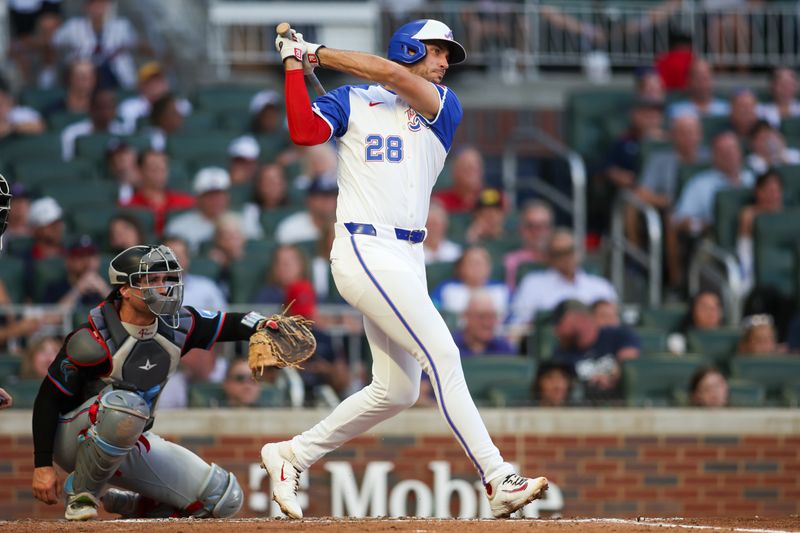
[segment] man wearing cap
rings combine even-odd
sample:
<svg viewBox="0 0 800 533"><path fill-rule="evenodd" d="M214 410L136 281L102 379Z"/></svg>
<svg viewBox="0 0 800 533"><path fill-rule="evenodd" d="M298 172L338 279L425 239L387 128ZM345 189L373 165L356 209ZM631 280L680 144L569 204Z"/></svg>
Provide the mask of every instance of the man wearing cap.
<svg viewBox="0 0 800 533"><path fill-rule="evenodd" d="M177 216L167 225L165 233L170 236L176 236L185 240L191 251L196 253L201 243L212 240L214 234L216 221L227 212L230 204L230 196L229 191L231 183L229 174L225 169L218 167L207 167L200 170L196 175L193 186L193 191L196 196L196 208L190 211ZM260 239L263 235L261 227L257 225L243 228L245 235L248 239Z"/></svg>
<svg viewBox="0 0 800 533"><path fill-rule="evenodd" d="M140 66L138 70L138 94L124 100L119 104L117 112L122 121L127 132L132 133L137 130L138 121L142 118L149 116L153 103L170 92L170 87L161 64L153 60ZM192 111L192 104L186 98L178 98L176 104L179 112L184 116L190 115Z"/></svg>
<svg viewBox="0 0 800 533"><path fill-rule="evenodd" d="M77 304L92 306L99 304L112 289L98 272L100 265L100 256L97 248L89 235L82 235L76 239L69 245L66 256L64 277L49 284L44 291L43 303L57 303L61 305L71 307Z"/></svg>
<svg viewBox="0 0 800 533"><path fill-rule="evenodd" d="M63 246L64 228L63 211L57 201L51 197L43 197L32 202L28 215L28 224L32 231L34 242L30 252L31 259L36 260L62 256L64 251Z"/></svg>
<svg viewBox="0 0 800 533"><path fill-rule="evenodd" d="M325 228L335 222L338 187L335 181L321 178L312 181L306 192L306 210L293 214L286 218L277 226L275 234L276 241L281 244L290 244L309 241L315 241L325 234Z"/></svg>
<svg viewBox="0 0 800 533"><path fill-rule="evenodd" d="M506 214L505 204L502 191L492 188L488 188L481 191L473 212L473 220L466 232L466 239L469 244L476 244L501 240L506 236L505 224Z"/></svg>
<svg viewBox="0 0 800 533"><path fill-rule="evenodd" d="M256 140L250 135L243 135L232 140L228 147L229 164L228 169L232 185L252 184L256 173L258 169L258 159L260 155L260 148Z"/></svg>

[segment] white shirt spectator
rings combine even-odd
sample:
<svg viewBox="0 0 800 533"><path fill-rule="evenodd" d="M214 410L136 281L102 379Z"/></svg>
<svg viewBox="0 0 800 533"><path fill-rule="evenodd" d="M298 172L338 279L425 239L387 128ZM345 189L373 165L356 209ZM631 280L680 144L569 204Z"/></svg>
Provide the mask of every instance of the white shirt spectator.
<svg viewBox="0 0 800 533"><path fill-rule="evenodd" d="M609 281L602 277L590 274L580 270L576 272L574 281L569 280L553 269L542 271L531 272L523 278L512 299L510 322L516 324L523 324L530 323L535 317L538 312L552 310L561 302L568 299L574 299L589 305L598 300L602 299L614 302L618 301L616 291Z"/></svg>
<svg viewBox="0 0 800 533"><path fill-rule="evenodd" d="M754 153L752 153L747 156L745 161L747 166L757 175L766 172L772 165L765 159L759 155ZM800 164L800 150L794 148L786 147L781 154L781 158L780 165L795 165Z"/></svg>
<svg viewBox="0 0 800 533"><path fill-rule="evenodd" d="M772 103L768 103L759 105L758 115L768 121L774 128L780 128L782 118L779 110L776 104ZM800 101L795 100L790 104L789 117L795 117L800 116Z"/></svg>
<svg viewBox="0 0 800 533"><path fill-rule="evenodd" d="M221 290L217 284L209 277L187 273L183 276L184 288L184 294L183 305L190 306L201 309L214 310L219 310L227 308L227 303Z"/></svg>
<svg viewBox="0 0 800 533"><path fill-rule="evenodd" d="M126 99L119 104L117 112L128 134L136 132L138 120L143 117L149 116L152 107L150 101L143 96L139 95ZM177 110L185 117L192 113L192 105L186 98L180 98L176 100Z"/></svg>
<svg viewBox="0 0 800 533"><path fill-rule="evenodd" d="M281 244L291 244L308 241L316 241L320 236L317 227L313 224L312 219L309 213L305 211L301 211L290 215L280 222L276 229L275 234L276 241Z"/></svg>
<svg viewBox="0 0 800 533"><path fill-rule="evenodd" d="M94 31L87 17L76 17L68 20L57 30L53 37L53 45L67 53L66 62L70 63L78 59L93 59L99 43L104 58L113 57L110 61L112 70L120 84L126 88L133 88L136 83L136 72L133 58L129 50L134 48L138 42L138 36L128 19L110 17L106 20L98 42L98 36Z"/></svg>
<svg viewBox="0 0 800 533"><path fill-rule="evenodd" d="M73 159L75 155L75 146L78 137L88 135L94 133L94 125L89 118L72 124L64 128L61 133L62 153L62 157L64 161L69 161ZM109 127L109 132L114 135L125 135L126 132L122 124L118 122L112 122Z"/></svg>
<svg viewBox="0 0 800 533"><path fill-rule="evenodd" d="M8 122L13 125L39 121L42 120L40 113L33 108L22 106L15 106L10 111L7 117Z"/></svg>
<svg viewBox="0 0 800 533"><path fill-rule="evenodd" d="M212 240L215 232L215 222L205 217L199 211L193 210L177 216L167 224L165 234L179 237L186 241L192 253L196 253L202 243ZM256 225L243 225L242 228L246 239L250 240L263 238L263 230L259 223Z"/></svg>
<svg viewBox="0 0 800 533"><path fill-rule="evenodd" d="M502 321L508 312L510 291L507 286L501 282L491 282L477 289L470 287L459 281L447 282L437 289L433 297L435 302L437 299L442 310L460 315L465 311L473 294L478 291L487 293L491 297L498 315Z"/></svg>
<svg viewBox="0 0 800 533"><path fill-rule="evenodd" d="M462 246L452 241L446 239L441 241L437 250L432 250L426 247L424 251L425 264L431 264L441 262L451 262L455 261L461 256L463 251Z"/></svg>

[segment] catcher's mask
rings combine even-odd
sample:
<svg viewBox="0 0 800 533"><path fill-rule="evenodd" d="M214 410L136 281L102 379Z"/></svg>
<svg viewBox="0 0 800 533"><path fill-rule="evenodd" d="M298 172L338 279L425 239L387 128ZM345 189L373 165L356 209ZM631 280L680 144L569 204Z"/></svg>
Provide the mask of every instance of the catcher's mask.
<svg viewBox="0 0 800 533"><path fill-rule="evenodd" d="M126 249L111 260L109 267L109 279L112 284L117 286L126 284L141 291L141 298L147 305L150 311L156 315L168 326L174 329L179 325L178 313L182 305L184 289L182 278L182 269L172 250L164 245L153 246L139 245Z"/></svg>
<svg viewBox="0 0 800 533"><path fill-rule="evenodd" d="M2 250L2 237L7 228L8 218L10 212L12 195L11 194L9 185L6 179L0 173L0 250Z"/></svg>

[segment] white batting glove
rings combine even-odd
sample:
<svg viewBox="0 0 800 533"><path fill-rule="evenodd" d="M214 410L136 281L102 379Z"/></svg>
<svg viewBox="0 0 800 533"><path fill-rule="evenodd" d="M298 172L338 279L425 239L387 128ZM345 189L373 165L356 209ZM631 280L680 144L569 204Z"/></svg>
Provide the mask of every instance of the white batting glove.
<svg viewBox="0 0 800 533"><path fill-rule="evenodd" d="M277 35L275 42L276 49L281 56L282 62L291 57L302 62L306 51L306 46L304 42L297 40L296 34L292 31L293 38L288 38Z"/></svg>
<svg viewBox="0 0 800 533"><path fill-rule="evenodd" d="M296 33L295 36L299 42L305 45L306 49L306 54L303 61L304 71L307 74L313 73L314 69L320 65L317 53L320 48L324 48L325 46L320 44L312 43L305 41L302 33Z"/></svg>

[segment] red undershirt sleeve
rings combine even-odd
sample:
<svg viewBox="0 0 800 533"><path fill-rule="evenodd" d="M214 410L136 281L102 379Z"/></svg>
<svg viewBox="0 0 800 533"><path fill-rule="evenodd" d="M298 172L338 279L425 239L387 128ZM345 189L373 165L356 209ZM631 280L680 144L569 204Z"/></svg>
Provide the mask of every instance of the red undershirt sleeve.
<svg viewBox="0 0 800 533"><path fill-rule="evenodd" d="M310 146L325 143L330 139L332 132L331 128L327 122L312 111L311 104L306 87L302 70L290 70L285 73L285 89L286 109L290 136L293 142L298 145Z"/></svg>

